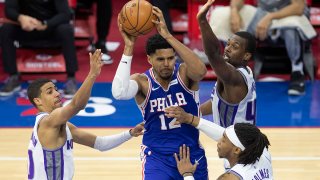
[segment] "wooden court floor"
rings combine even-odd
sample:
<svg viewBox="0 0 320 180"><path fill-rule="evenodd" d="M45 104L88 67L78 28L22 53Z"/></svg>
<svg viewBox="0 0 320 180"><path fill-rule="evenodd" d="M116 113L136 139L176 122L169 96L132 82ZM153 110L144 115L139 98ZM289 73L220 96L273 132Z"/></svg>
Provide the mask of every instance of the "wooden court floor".
<svg viewBox="0 0 320 180"><path fill-rule="evenodd" d="M273 165L274 176L276 180L320 180L320 128L263 128L262 130L268 137L271 143L271 150ZM141 179L141 163L139 157L141 138L134 138L117 148L106 152L102 152L79 145L74 145L75 169L74 180L99 180L103 179L114 180L137 180ZM0 128L0 180L12 180L27 179L27 148L31 132L31 128ZM208 166L210 179L216 179L223 171L222 160L217 158L216 146L216 142L201 134L201 141L206 150L208 161ZM117 128L100 128L92 129L86 128L86 130L99 135L110 135L126 130Z"/></svg>

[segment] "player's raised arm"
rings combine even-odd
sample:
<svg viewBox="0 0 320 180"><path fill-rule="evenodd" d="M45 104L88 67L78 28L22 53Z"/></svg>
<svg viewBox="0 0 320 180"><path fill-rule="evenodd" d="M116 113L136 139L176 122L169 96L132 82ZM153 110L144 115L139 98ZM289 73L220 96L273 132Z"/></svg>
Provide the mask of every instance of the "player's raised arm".
<svg viewBox="0 0 320 180"><path fill-rule="evenodd" d="M132 36L128 34L123 30L122 26L119 22L119 14L118 17L118 22L119 32L120 32L125 44L122 57L120 61L114 78L112 82L112 94L115 99L124 100L134 98L137 93L139 89L139 85L138 85L137 81L133 80L130 79L130 75L131 65L133 53L135 42L137 37Z"/></svg>
<svg viewBox="0 0 320 180"><path fill-rule="evenodd" d="M172 35L168 30L162 13L160 9L154 6L153 11L154 14L158 17L158 21L154 21L154 22L159 33L175 50L179 55L183 62L186 64L187 68L187 76L194 81L198 81L202 80L205 75L207 71L205 64L202 61L192 50L187 47L173 36Z"/></svg>
<svg viewBox="0 0 320 180"><path fill-rule="evenodd" d="M200 27L204 49L207 56L210 64L219 78L224 82L234 84L234 82L238 82L241 77L239 73L234 66L226 62L224 58L221 54L220 43L218 39L213 32L208 22L206 15L211 6L214 2L214 0L208 0L206 4L200 9L197 15L197 19Z"/></svg>
<svg viewBox="0 0 320 180"><path fill-rule="evenodd" d="M76 93L72 99L70 103L63 107L53 110L48 117L48 124L50 124L53 126L58 126L64 124L72 117L77 114L80 110L84 109L90 97L92 88L95 81L98 75L100 74L102 65L101 58L102 54L100 49L97 49L92 55L90 52L90 70L86 78L79 89ZM54 119L55 120L50 120L50 119Z"/></svg>

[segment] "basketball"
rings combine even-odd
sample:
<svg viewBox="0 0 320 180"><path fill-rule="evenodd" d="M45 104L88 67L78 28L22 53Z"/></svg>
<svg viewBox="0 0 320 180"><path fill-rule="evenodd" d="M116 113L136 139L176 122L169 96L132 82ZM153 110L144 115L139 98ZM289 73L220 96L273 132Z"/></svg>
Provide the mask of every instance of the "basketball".
<svg viewBox="0 0 320 180"><path fill-rule="evenodd" d="M122 26L124 31L129 34L133 36L135 36L144 35L148 33L153 29L154 25L155 24L151 21L157 19L157 18L152 12L152 6L148 1L144 0L131 0L125 4L121 10L120 15L119 21Z"/></svg>

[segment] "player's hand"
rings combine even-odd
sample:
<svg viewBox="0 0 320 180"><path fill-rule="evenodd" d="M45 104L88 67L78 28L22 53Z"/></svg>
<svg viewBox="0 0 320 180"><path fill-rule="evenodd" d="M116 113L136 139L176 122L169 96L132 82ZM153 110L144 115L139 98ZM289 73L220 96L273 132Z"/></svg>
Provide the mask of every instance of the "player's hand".
<svg viewBox="0 0 320 180"><path fill-rule="evenodd" d="M265 40L267 38L267 34L269 26L270 26L272 21L272 20L268 13L267 15L262 18L258 23L256 29L256 37L261 41Z"/></svg>
<svg viewBox="0 0 320 180"><path fill-rule="evenodd" d="M164 18L162 11L157 7L155 6L153 6L153 15L154 13L157 17L157 21L153 20L152 21L155 25L158 32L162 37L166 39L170 37L172 37L172 36L168 29L165 21Z"/></svg>
<svg viewBox="0 0 320 180"><path fill-rule="evenodd" d="M177 106L169 106L171 107L167 107L164 112L165 112L165 115L170 118L176 118L175 125L183 123L190 124L192 120L193 116L193 115L190 114L185 112L181 107Z"/></svg>
<svg viewBox="0 0 320 180"><path fill-rule="evenodd" d="M206 16L207 13L211 6L215 1L216 0L208 0L200 9L197 14L197 17L198 21L205 20L207 21Z"/></svg>
<svg viewBox="0 0 320 180"><path fill-rule="evenodd" d="M138 124L132 129L130 131L131 136L136 137L141 136L139 135L143 135L144 131L144 122L143 122L139 124Z"/></svg>
<svg viewBox="0 0 320 180"><path fill-rule="evenodd" d="M194 173L197 167L198 163L195 163L193 166L192 163L190 161L190 153L189 146L188 148L185 144L182 146L180 146L179 159L178 156L176 153L174 154L176 162L177 162L177 166L180 174L185 177L188 176L193 176Z"/></svg>
<svg viewBox="0 0 320 180"><path fill-rule="evenodd" d="M123 39L126 46L133 47L137 38L136 36L132 36L128 34L124 31L121 22L120 24L120 20L121 16L119 12L118 17L118 22L117 20L118 25L118 28L121 35Z"/></svg>
<svg viewBox="0 0 320 180"><path fill-rule="evenodd" d="M95 77L99 75L101 71L101 66L102 68L103 64L101 60L102 56L101 49L97 49L92 55L91 51L89 54L90 58L90 70L89 74L91 74L95 76Z"/></svg>

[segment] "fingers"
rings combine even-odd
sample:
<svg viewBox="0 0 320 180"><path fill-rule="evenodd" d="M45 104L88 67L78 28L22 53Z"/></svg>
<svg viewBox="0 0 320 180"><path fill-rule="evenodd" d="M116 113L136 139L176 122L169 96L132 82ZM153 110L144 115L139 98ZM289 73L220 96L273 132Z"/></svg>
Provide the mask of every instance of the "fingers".
<svg viewBox="0 0 320 180"><path fill-rule="evenodd" d="M186 149L186 159L190 160L190 152L189 147L186 147L185 151Z"/></svg>
<svg viewBox="0 0 320 180"><path fill-rule="evenodd" d="M187 152L186 148L187 149L186 145L184 144L182 148L183 158L186 160L188 160L187 154L186 150Z"/></svg>
<svg viewBox="0 0 320 180"><path fill-rule="evenodd" d="M177 163L177 165L180 161L178 158L178 156L175 152L174 155L174 156Z"/></svg>

